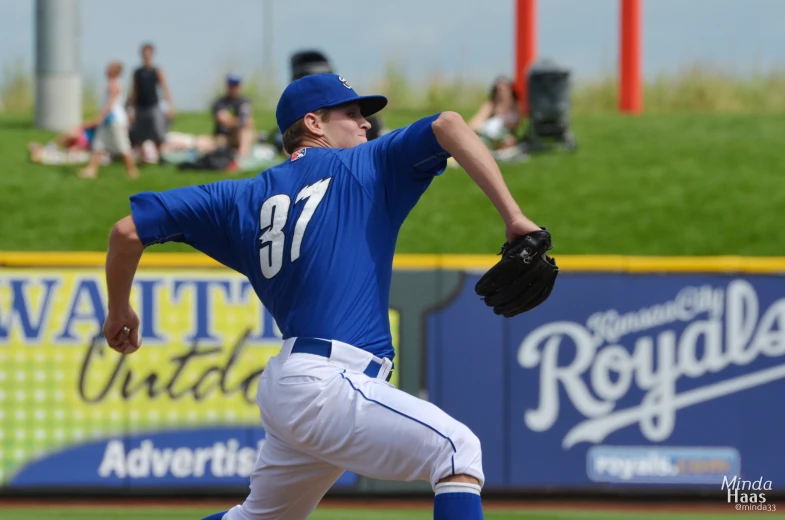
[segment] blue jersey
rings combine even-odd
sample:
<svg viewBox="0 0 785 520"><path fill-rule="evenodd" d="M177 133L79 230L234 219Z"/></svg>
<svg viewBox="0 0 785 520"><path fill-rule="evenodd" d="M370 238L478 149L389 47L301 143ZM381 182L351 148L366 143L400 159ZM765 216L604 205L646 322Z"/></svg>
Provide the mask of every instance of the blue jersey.
<svg viewBox="0 0 785 520"><path fill-rule="evenodd" d="M230 180L157 192L144 192L131 197L132 216L143 245L174 241L188 244L248 278L260 300L274 318L285 339L289 337L313 337L343 341L366 350L379 357L394 359L388 312L394 250L401 225L433 179L444 171L448 155L439 145L431 129L437 114L350 149L305 148L284 162L250 179Z"/></svg>

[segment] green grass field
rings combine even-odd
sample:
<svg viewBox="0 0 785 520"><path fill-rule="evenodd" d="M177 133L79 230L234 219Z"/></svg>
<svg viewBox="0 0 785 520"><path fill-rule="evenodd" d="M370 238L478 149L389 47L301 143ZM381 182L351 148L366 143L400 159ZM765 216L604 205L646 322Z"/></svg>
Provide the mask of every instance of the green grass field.
<svg viewBox="0 0 785 520"><path fill-rule="evenodd" d="M782 151L785 133L781 115L651 115L636 117L608 114L579 116L573 123L580 149L573 154L540 155L523 164L503 166L504 177L527 216L552 230L555 246L553 254L708 255L785 255L785 177L785 155ZM127 181L119 164L104 169L96 182L75 178L76 167L38 166L27 162L26 142L47 139L51 134L35 130L28 119L0 119L0 189L2 205L0 224L0 250L104 250L110 226L128 212L127 196L139 191L158 190L222 179L222 174L178 173L174 167L144 167L141 180ZM497 253L504 236L503 226L493 207L461 169L448 169L428 190L403 227L397 248L398 253ZM210 122L204 115L179 115L173 129L191 132L209 132ZM388 127L401 126L424 114L392 113L385 115ZM154 251L190 251L186 245L157 246ZM260 128L272 128L273 120L270 114L262 115Z"/></svg>
<svg viewBox="0 0 785 520"><path fill-rule="evenodd" d="M146 508L140 507L129 510L116 508L67 508L63 509L51 508L26 509L8 508L0 509L3 520L148 520L197 520L218 511L199 509L178 509ZM503 511L491 510L484 513L486 520L685 520L708 520L737 518L742 515L753 512L735 512L711 514L695 513L665 513L653 514L637 512L627 512L593 511L589 512L533 510L523 511ZM433 518L432 512L424 509L406 509L382 511L357 509L325 509L314 513L310 518L317 520L428 520ZM780 514L768 511L765 518L783 518Z"/></svg>

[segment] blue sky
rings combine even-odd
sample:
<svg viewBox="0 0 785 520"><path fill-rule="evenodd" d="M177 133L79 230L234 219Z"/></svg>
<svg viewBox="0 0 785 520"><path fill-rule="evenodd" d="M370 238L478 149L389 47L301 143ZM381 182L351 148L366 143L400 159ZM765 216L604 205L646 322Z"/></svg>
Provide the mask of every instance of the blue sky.
<svg viewBox="0 0 785 520"><path fill-rule="evenodd" d="M168 74L178 109L204 109L222 74L231 68L242 74L261 73L264 62L264 1L272 1L272 50L277 84L282 85L289 75L288 60L293 51L314 46L326 52L339 72L360 91L380 77L388 60L399 60L415 84L434 74L489 82L496 74L513 74L514 0L192 0L81 0L82 41L81 52L82 73L98 79L107 60L120 59L130 68L137 63L139 42L152 39L159 49L157 58ZM643 74L649 77L701 62L741 73L785 65L785 47L781 42L785 27L785 0L644 0ZM540 57L550 57L572 68L576 82L614 71L617 58L618 0L539 0L538 5L538 48ZM0 66L21 59L31 71L34 64L34 0L0 0Z"/></svg>

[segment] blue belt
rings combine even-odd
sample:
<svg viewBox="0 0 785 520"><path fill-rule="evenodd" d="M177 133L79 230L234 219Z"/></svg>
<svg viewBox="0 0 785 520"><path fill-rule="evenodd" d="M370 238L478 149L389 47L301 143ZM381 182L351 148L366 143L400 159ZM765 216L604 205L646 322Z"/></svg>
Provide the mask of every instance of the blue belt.
<svg viewBox="0 0 785 520"><path fill-rule="evenodd" d="M291 353L303 353L321 356L329 359L332 352L332 342L327 340L305 337L298 337L295 341ZM373 359L365 369L363 373L372 378L376 378L383 365ZM386 381L390 381L392 374L392 369L387 376Z"/></svg>

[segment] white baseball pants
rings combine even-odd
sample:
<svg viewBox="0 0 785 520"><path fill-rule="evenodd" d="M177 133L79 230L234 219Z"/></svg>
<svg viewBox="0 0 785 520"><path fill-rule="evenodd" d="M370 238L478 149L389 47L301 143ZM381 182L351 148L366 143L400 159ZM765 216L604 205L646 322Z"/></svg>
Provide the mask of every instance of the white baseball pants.
<svg viewBox="0 0 785 520"><path fill-rule="evenodd" d="M390 361L385 361L374 379L363 373L372 361L383 362L367 352L347 344L333 340L329 358L309 353L292 353L295 337L284 342L281 352L271 360L260 378L257 399L266 435L256 467L250 477L250 492L245 502L229 511L224 520L291 520L307 518L325 494L346 469L369 478L403 481L428 480L433 487L446 476L465 474L474 477L484 484L480 441L469 429L434 405L397 389L385 381L390 369Z"/></svg>

